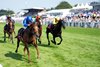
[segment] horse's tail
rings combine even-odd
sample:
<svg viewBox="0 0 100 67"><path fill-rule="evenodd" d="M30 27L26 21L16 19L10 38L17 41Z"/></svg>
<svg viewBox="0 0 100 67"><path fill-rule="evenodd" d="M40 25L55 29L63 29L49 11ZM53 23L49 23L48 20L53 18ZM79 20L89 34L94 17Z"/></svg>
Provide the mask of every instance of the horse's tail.
<svg viewBox="0 0 100 67"><path fill-rule="evenodd" d="M21 37L22 36L25 29L24 28L20 28L18 31L17 37L16 35L15 38Z"/></svg>

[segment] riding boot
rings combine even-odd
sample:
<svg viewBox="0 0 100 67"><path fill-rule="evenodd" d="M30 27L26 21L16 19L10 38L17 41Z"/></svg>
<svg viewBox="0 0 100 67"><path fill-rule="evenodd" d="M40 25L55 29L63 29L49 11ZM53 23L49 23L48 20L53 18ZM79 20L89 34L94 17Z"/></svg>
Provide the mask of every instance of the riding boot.
<svg viewBox="0 0 100 67"><path fill-rule="evenodd" d="M26 31L29 38L30 36L30 30L28 26L26 29Z"/></svg>
<svg viewBox="0 0 100 67"><path fill-rule="evenodd" d="M55 30L55 24L53 24L52 27L53 30Z"/></svg>

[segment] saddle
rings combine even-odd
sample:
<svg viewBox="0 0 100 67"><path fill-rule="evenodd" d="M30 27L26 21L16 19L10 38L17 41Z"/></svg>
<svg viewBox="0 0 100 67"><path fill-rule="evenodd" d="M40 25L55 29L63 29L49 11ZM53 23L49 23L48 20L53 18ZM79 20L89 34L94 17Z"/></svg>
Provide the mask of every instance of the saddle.
<svg viewBox="0 0 100 67"><path fill-rule="evenodd" d="M49 24L48 27L50 30L54 30L56 25L57 24Z"/></svg>
<svg viewBox="0 0 100 67"><path fill-rule="evenodd" d="M19 32L18 36L23 37L24 33L25 33L30 37L32 34L30 30L30 28L26 28L26 29L23 28L19 30Z"/></svg>
<svg viewBox="0 0 100 67"><path fill-rule="evenodd" d="M18 31L18 35L19 39L21 37L23 37L23 35L25 30L26 29L22 28Z"/></svg>

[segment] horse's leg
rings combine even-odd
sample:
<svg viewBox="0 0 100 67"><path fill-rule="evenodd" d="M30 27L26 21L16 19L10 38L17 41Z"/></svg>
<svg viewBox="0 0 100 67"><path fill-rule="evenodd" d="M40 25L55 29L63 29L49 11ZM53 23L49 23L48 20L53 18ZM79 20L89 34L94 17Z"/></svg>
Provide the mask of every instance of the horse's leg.
<svg viewBox="0 0 100 67"><path fill-rule="evenodd" d="M56 45L55 36L53 36L53 40L50 41Z"/></svg>
<svg viewBox="0 0 100 67"><path fill-rule="evenodd" d="M37 58L39 58L39 53L38 46L36 42L36 40L34 40L33 45L35 46L37 53Z"/></svg>
<svg viewBox="0 0 100 67"><path fill-rule="evenodd" d="M41 45L41 35L39 35L38 41Z"/></svg>
<svg viewBox="0 0 100 67"><path fill-rule="evenodd" d="M25 46L24 49L24 55L25 57L26 50Z"/></svg>
<svg viewBox="0 0 100 67"><path fill-rule="evenodd" d="M62 41L63 40L61 34L59 37L61 39L60 42L56 45L60 45Z"/></svg>
<svg viewBox="0 0 100 67"><path fill-rule="evenodd" d="M14 29L14 36L16 36L16 33Z"/></svg>
<svg viewBox="0 0 100 67"><path fill-rule="evenodd" d="M50 45L49 34L49 32L46 32L47 35L48 45Z"/></svg>
<svg viewBox="0 0 100 67"><path fill-rule="evenodd" d="M29 50L28 45L29 44L25 43L25 47L24 47L26 51L27 49L28 58L28 62L30 62L30 54Z"/></svg>
<svg viewBox="0 0 100 67"><path fill-rule="evenodd" d="M11 38L9 33L7 33L8 35L8 40L12 40L9 38Z"/></svg>
<svg viewBox="0 0 100 67"><path fill-rule="evenodd" d="M39 36L38 42L41 44L41 40Z"/></svg>
<svg viewBox="0 0 100 67"><path fill-rule="evenodd" d="M17 53L18 51L20 40L21 39L17 38L17 47L15 52Z"/></svg>
<svg viewBox="0 0 100 67"><path fill-rule="evenodd" d="M6 32L4 30L4 42L6 42Z"/></svg>
<svg viewBox="0 0 100 67"><path fill-rule="evenodd" d="M13 38L13 34L10 34L10 38L12 42L12 45L14 43Z"/></svg>
<svg viewBox="0 0 100 67"><path fill-rule="evenodd" d="M10 34L9 37L10 41L12 41L12 34Z"/></svg>
<svg viewBox="0 0 100 67"><path fill-rule="evenodd" d="M40 34L40 38L39 36L40 43L41 45L41 37L42 33L42 29L41 27Z"/></svg>
<svg viewBox="0 0 100 67"><path fill-rule="evenodd" d="M38 42L39 40L40 45L41 43L41 33L39 36Z"/></svg>
<svg viewBox="0 0 100 67"><path fill-rule="evenodd" d="M41 38L42 30L39 29L39 36L38 41L41 45Z"/></svg>

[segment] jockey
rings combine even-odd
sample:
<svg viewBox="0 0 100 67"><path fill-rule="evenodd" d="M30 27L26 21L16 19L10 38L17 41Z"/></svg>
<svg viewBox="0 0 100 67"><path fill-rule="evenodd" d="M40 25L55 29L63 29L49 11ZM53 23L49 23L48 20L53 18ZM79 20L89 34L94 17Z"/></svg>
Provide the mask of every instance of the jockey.
<svg viewBox="0 0 100 67"><path fill-rule="evenodd" d="M13 29L15 27L14 23L15 25L15 21L9 16L6 16L6 24L4 28L4 29L8 30L8 25L11 21L13 25Z"/></svg>
<svg viewBox="0 0 100 67"><path fill-rule="evenodd" d="M33 20L31 16L27 16L23 21L23 25L26 29L29 25L30 26L31 23L33 23Z"/></svg>
<svg viewBox="0 0 100 67"><path fill-rule="evenodd" d="M38 24L39 29L42 25L41 21L42 23L41 18L40 16L36 16L36 22L40 24Z"/></svg>
<svg viewBox="0 0 100 67"><path fill-rule="evenodd" d="M34 21L35 23L35 19L33 22L33 18L31 16L27 16L23 21L23 26L24 26L26 30L28 35L30 35L30 31L31 32L29 28L29 27ZM23 33L20 35L23 35L24 31Z"/></svg>
<svg viewBox="0 0 100 67"><path fill-rule="evenodd" d="M59 19L58 17L54 17L53 22L52 20L52 24L51 22L48 27L53 29L56 24L58 23Z"/></svg>
<svg viewBox="0 0 100 67"><path fill-rule="evenodd" d="M36 16L37 21L39 18L40 20L40 16Z"/></svg>
<svg viewBox="0 0 100 67"><path fill-rule="evenodd" d="M40 16L36 16L36 22L40 22Z"/></svg>
<svg viewBox="0 0 100 67"><path fill-rule="evenodd" d="M58 23L59 17L55 17L53 21L53 23L54 25Z"/></svg>
<svg viewBox="0 0 100 67"><path fill-rule="evenodd" d="M9 24L7 23L12 22L14 25L15 21L9 16L7 16L6 20L6 24Z"/></svg>

